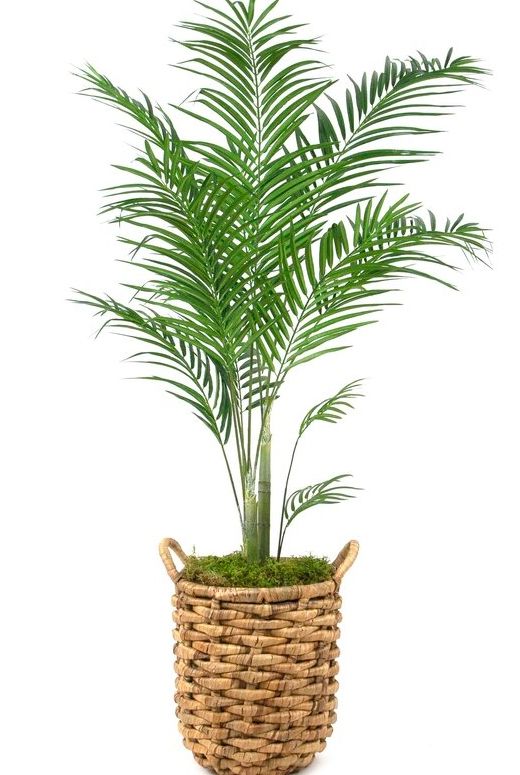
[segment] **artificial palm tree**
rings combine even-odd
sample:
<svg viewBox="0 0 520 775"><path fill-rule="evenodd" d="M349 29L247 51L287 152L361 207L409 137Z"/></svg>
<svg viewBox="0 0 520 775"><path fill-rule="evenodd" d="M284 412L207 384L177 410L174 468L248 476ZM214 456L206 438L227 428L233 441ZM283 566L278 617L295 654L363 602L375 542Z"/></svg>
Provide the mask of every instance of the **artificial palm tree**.
<svg viewBox="0 0 520 775"><path fill-rule="evenodd" d="M134 358L155 368L144 378L164 382L168 391L191 406L219 444L232 487L242 533L243 550L249 561L263 560L270 555L271 515L271 419L288 374L303 364L343 350L347 336L374 321L398 279L413 276L433 279L453 288L447 277L455 267L443 254L453 248L472 259L482 260L488 247L483 229L458 217L441 221L405 196L393 197L383 175L394 167L426 161L434 152L417 147L416 138L436 132L436 119L452 112L452 96L463 87L475 84L485 71L469 56L428 58L422 54L403 60L387 58L382 69L340 88L316 55L317 40L302 33L302 26L277 10L278 0L267 4L221 0L213 6L200 2L207 18L179 25L189 36L179 43L189 55L177 68L199 77L201 86L191 101L163 109L144 95L137 100L89 65L78 73L88 86L83 91L125 113L140 146L132 164L116 167L122 174L122 183L107 190L107 202L101 211L129 229L121 239L133 251L129 263L139 271L128 302L81 292L77 301L95 307L106 325L140 342ZM280 558L286 530L298 515L315 505L340 502L354 493L344 474L291 493L290 475L299 441L315 422L338 422L360 391L356 380L310 410L301 423L281 504L276 505L280 524L276 554ZM202 139L183 139L173 116L193 118L200 124Z"/></svg>

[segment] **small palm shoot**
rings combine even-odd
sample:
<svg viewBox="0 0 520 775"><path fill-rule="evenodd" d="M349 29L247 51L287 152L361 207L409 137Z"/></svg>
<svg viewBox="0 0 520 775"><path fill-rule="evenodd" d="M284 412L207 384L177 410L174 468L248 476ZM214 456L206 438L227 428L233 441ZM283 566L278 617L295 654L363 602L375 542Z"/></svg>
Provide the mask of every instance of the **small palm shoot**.
<svg viewBox="0 0 520 775"><path fill-rule="evenodd" d="M290 479L300 441L306 430L315 422L336 423L346 415L348 410L353 408L352 400L362 395L356 391L362 383L358 380L343 387L334 395L311 408L302 420L296 440L293 448L287 475L283 497L283 507L280 522L277 557L280 560L286 531L289 526L299 514L315 505L335 503L353 497L353 492L356 488L343 484L344 480L351 475L345 474L339 475L328 480L296 491L289 496L288 492Z"/></svg>
<svg viewBox="0 0 520 775"><path fill-rule="evenodd" d="M128 230L120 239L132 252L128 263L139 273L128 303L79 291L79 302L94 307L106 326L138 340L139 348L132 359L155 368L143 378L162 382L170 393L187 403L218 442L238 511L244 553L250 561L270 557L272 419L287 376L300 366L344 349L347 336L375 320L399 278L422 277L453 287L445 276L457 267L438 255L454 248L471 259L484 260L488 244L482 228L460 216L444 224L404 196L392 202L382 175L391 169L428 160L434 152L402 146L403 138L418 138L438 131L430 124L452 111L451 97L463 87L476 84L485 71L469 56L427 59L423 54L402 61L386 58L383 69L351 82L340 101L329 94L334 84L313 54L318 40L302 34L302 25L277 12L278 1L264 4L223 0L215 5L198 2L207 18L180 25L190 36L180 44L190 55L178 68L200 77L202 85L192 102L171 106L177 114L195 119L207 133L206 139L182 139L169 112L146 97L133 98L90 65L77 73L87 84L84 92L124 113L140 146L133 163L115 166L124 180L106 191L107 202L101 211ZM315 421L336 423L350 407L360 385L356 381L309 411L301 424L290 464L281 511L277 554L280 558L286 531L298 515L317 505L340 502L354 493L343 474L289 494L289 483L299 439Z"/></svg>

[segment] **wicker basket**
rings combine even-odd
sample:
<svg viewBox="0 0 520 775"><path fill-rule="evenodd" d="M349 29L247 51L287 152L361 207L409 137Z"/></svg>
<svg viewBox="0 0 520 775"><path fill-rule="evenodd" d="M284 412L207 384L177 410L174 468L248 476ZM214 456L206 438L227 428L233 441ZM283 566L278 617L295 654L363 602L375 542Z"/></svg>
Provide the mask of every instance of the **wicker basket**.
<svg viewBox="0 0 520 775"><path fill-rule="evenodd" d="M177 715L185 746L192 751L198 763L221 775L285 775L306 767L325 746L335 721L339 624L341 620L339 588L342 578L355 559L359 548L355 540L347 544L334 563L334 578L322 583L279 588L237 588L211 587L186 581L174 565L170 549L185 563L186 555L175 540L163 539L159 552L177 591L173 597L175 653Z"/></svg>

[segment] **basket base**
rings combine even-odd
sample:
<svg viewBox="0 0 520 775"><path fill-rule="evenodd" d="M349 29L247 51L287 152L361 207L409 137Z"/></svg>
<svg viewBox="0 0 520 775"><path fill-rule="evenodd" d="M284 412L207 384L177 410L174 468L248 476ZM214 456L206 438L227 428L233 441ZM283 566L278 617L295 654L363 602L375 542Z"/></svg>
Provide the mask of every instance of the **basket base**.
<svg viewBox="0 0 520 775"><path fill-rule="evenodd" d="M291 766L279 759L274 759L264 763L262 766L249 766L239 765L227 768L216 767L209 763L208 759L194 754L195 759L199 765L218 775L291 775L304 769L310 765L315 760L315 754L310 754L304 757L299 757L299 760Z"/></svg>

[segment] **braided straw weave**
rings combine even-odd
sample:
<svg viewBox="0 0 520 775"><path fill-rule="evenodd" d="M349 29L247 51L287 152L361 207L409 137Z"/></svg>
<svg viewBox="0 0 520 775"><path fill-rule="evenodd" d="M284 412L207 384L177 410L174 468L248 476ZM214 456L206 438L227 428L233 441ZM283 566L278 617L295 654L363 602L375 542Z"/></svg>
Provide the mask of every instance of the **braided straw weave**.
<svg viewBox="0 0 520 775"><path fill-rule="evenodd" d="M185 746L192 751L198 763L220 775L285 775L309 766L317 753L323 751L335 721L339 624L341 620L339 588L342 577L355 560L359 546L354 540L347 544L334 563L334 578L323 583L277 588L236 588L214 587L188 582L174 565L170 549L185 563L186 555L176 541L164 538L160 546L160 553L169 575L176 585L176 593L173 597L175 653L177 715Z"/></svg>

